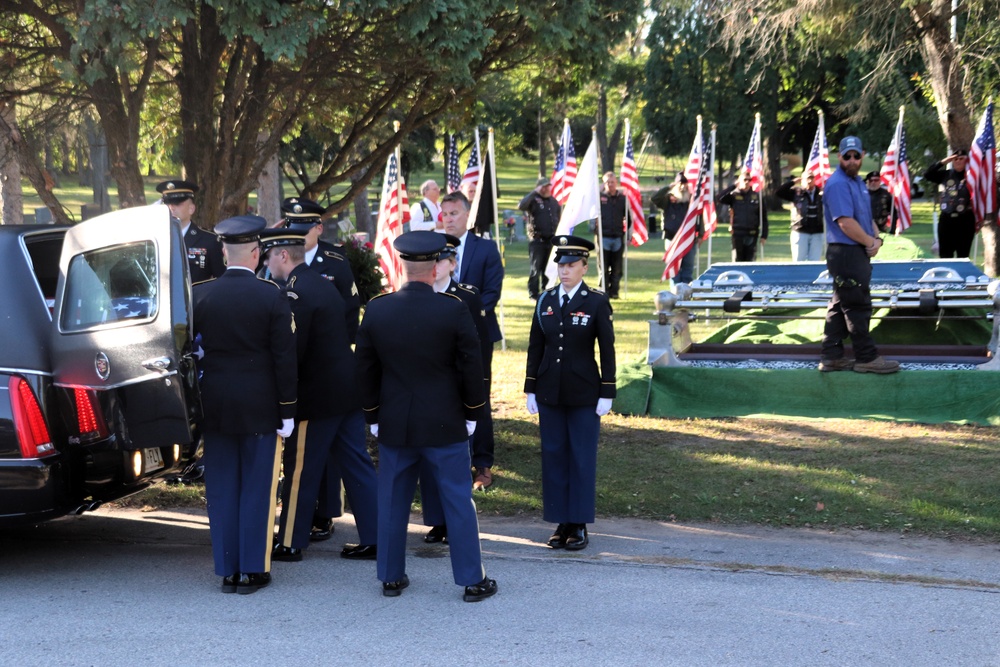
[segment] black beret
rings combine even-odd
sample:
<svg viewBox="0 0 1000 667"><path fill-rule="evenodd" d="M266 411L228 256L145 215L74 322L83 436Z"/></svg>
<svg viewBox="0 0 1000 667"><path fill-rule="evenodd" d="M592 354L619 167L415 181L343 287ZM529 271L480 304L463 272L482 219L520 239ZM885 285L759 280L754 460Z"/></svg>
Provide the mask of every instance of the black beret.
<svg viewBox="0 0 1000 667"><path fill-rule="evenodd" d="M163 203L179 203L187 199L192 198L199 188L195 183L183 180L171 180L159 183L156 187L157 192L160 192Z"/></svg>
<svg viewBox="0 0 1000 667"><path fill-rule="evenodd" d="M438 259L440 252L446 247L446 240L444 235L433 231L411 231L403 234L396 238L393 245L403 260L412 261L433 261Z"/></svg>
<svg viewBox="0 0 1000 667"><path fill-rule="evenodd" d="M223 243L233 244L250 243L259 241L261 232L267 228L266 220L262 217L254 215L243 215L228 218L218 223L215 228L215 232Z"/></svg>
<svg viewBox="0 0 1000 667"><path fill-rule="evenodd" d="M595 245L590 241L581 237L566 235L553 237L552 243L556 250L556 255L555 259L556 263L571 263L589 257L589 253L595 249Z"/></svg>

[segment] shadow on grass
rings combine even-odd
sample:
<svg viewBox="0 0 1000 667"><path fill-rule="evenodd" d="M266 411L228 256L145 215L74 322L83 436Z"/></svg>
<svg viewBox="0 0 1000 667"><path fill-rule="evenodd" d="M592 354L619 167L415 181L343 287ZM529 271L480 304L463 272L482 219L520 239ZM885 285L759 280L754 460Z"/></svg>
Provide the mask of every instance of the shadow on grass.
<svg viewBox="0 0 1000 667"><path fill-rule="evenodd" d="M1000 441L992 428L949 425L923 426L844 421L791 422L750 420L664 420L611 417L602 426L597 476L597 510L599 515L644 518L666 521L699 521L809 527L844 527L974 537L1000 537L1000 485L990 472L1000 466ZM541 477L537 422L504 418L496 421L498 485L476 499L481 511L509 515L540 511Z"/></svg>

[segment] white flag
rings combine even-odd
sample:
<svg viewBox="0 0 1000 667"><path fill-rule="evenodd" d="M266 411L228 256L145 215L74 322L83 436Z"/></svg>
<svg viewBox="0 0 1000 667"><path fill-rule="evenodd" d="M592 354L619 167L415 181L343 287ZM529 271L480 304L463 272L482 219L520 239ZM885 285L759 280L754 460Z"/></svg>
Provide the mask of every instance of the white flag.
<svg viewBox="0 0 1000 667"><path fill-rule="evenodd" d="M577 176L561 216L555 236L572 234L575 227L579 223L598 218L600 213L600 182L598 171L597 138L593 138L579 167ZM551 260L546 267L547 286L552 287L557 283L557 271L555 263ZM553 247L549 260L554 258L555 247Z"/></svg>

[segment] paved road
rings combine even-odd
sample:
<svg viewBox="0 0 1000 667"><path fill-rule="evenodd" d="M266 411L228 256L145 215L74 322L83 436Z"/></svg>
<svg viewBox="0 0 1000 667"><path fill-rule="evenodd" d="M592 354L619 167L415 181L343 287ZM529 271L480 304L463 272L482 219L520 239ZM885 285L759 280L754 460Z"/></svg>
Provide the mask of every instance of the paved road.
<svg viewBox="0 0 1000 667"><path fill-rule="evenodd" d="M574 665L1000 665L1000 547L892 535L671 524L605 519L593 527L591 548L579 553L553 552L543 545L552 527L534 520L481 518L487 572L499 580L500 594L479 604L463 603L451 577L447 548L422 544L423 527L412 524L408 568L412 584L399 599L382 597L373 562L347 562L337 556L344 541L356 538L350 519L340 520L333 540L310 547L303 562L274 564L275 584L251 596L222 595L212 569L206 517L200 512L102 511L0 535L0 653L3 665L278 665Z"/></svg>

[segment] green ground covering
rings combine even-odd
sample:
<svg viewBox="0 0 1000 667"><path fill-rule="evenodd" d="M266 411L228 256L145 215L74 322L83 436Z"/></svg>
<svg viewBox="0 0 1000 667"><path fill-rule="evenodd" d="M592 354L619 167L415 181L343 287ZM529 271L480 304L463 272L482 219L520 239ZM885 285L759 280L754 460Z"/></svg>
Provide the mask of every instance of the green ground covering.
<svg viewBox="0 0 1000 667"><path fill-rule="evenodd" d="M672 521L708 521L870 529L997 540L1000 536L1000 483L990 472L1000 468L1000 438L993 427L884 421L827 419L700 418L694 415L663 419L612 413L603 419L598 469L598 514ZM496 483L486 494L476 494L479 511L494 514L539 514L541 501L537 419L526 413L522 388L532 302L527 299L527 243L505 245L504 317L507 349L498 348L494 361L494 402L497 449ZM614 305L620 379L649 372L635 361L644 358L655 293L661 289L663 242L655 235L645 247L629 250L627 291ZM533 186L537 167L529 161L511 160L500 163L501 207L510 208ZM199 489L167 490L162 488L129 501L135 504L204 504ZM772 235L765 252L767 261L789 258L787 213L772 213ZM930 203L917 201L914 207L915 225L905 236L922 252L930 250ZM723 383L696 400L725 406L727 386ZM715 262L729 258L726 235L717 234L712 245ZM631 393L649 394L649 385L635 382L623 386L619 401ZM719 327L694 324L696 337L704 338ZM742 391L762 393L769 389L764 379ZM848 380L879 382L884 379L833 373ZM655 187L647 170L639 174L650 191ZM89 201L89 192L83 192L77 202ZM422 175L412 175L409 183L419 183ZM152 177L147 192L162 178ZM947 385L938 391L947 396Z"/></svg>

